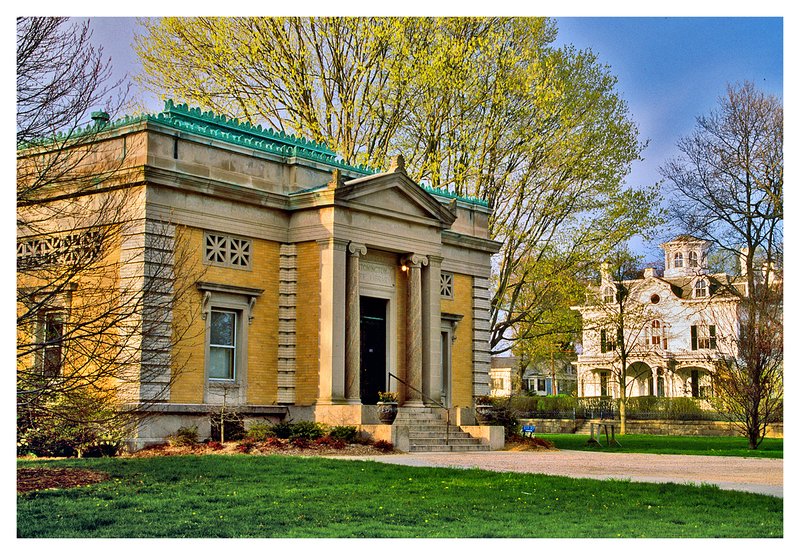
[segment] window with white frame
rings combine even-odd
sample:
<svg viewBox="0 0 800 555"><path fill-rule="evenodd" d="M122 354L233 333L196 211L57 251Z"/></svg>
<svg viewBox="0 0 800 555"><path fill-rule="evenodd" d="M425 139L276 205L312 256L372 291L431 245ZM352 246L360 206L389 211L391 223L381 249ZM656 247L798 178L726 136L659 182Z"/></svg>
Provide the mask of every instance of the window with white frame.
<svg viewBox="0 0 800 555"><path fill-rule="evenodd" d="M212 308L210 312L208 378L216 380L232 380L236 379L237 341L237 331L239 316L236 311L217 309Z"/></svg>
<svg viewBox="0 0 800 555"><path fill-rule="evenodd" d="M695 251L691 251L689 254L689 260L688 258L689 266L694 268L699 266L698 255L699 254Z"/></svg>
<svg viewBox="0 0 800 555"><path fill-rule="evenodd" d="M691 346L692 350L707 349L716 349L716 343L717 339L716 334L716 329L715 325L707 325L703 323L691 326Z"/></svg>
<svg viewBox="0 0 800 555"><path fill-rule="evenodd" d="M708 296L708 282L704 279L700 279L695 283L694 290L694 298L703 298Z"/></svg>
<svg viewBox="0 0 800 555"><path fill-rule="evenodd" d="M454 299L454 275L449 272L440 272L440 297L447 299Z"/></svg>
<svg viewBox="0 0 800 555"><path fill-rule="evenodd" d="M252 251L252 241L249 239L214 233L206 232L204 238L204 262L207 264L242 269L250 269L251 265Z"/></svg>
<svg viewBox="0 0 800 555"><path fill-rule="evenodd" d="M682 268L684 264L684 258L683 253L679 252L678 252L674 254L673 263L673 267L676 268Z"/></svg>
<svg viewBox="0 0 800 555"><path fill-rule="evenodd" d="M611 303L615 302L615 291L614 287L610 286L606 286L603 290L603 303Z"/></svg>

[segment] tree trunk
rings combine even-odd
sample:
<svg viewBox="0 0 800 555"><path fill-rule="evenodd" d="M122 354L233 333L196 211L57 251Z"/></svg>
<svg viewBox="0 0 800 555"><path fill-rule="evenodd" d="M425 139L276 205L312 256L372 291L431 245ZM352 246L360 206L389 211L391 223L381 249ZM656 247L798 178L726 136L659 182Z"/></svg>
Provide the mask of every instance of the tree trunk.
<svg viewBox="0 0 800 555"><path fill-rule="evenodd" d="M619 407L620 431L619 430L620 435L624 435L626 432L626 400L624 395L620 396Z"/></svg>

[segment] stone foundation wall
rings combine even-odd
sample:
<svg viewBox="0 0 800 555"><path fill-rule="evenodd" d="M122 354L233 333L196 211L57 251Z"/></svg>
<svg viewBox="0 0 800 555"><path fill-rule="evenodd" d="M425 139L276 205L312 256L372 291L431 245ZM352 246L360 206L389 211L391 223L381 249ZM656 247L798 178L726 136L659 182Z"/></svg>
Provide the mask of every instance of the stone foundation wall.
<svg viewBox="0 0 800 555"><path fill-rule="evenodd" d="M627 433L634 434L665 435L707 436L738 436L740 433L733 423L721 421L700 421L678 420L674 421L654 420L627 420ZM584 427L584 419L520 419L520 424L535 424L537 433L583 433L588 434L588 424ZM771 438L783 438L783 423L778 423L768 427L766 437Z"/></svg>

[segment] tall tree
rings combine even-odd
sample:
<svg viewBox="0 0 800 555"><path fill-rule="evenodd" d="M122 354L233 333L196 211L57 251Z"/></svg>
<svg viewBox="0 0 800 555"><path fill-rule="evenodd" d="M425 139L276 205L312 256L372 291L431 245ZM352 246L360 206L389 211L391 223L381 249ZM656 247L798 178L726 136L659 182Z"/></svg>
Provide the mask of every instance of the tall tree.
<svg viewBox="0 0 800 555"><path fill-rule="evenodd" d="M589 331L599 338L600 352L613 354L611 365L611 373L616 382L618 390L620 425L620 433L626 433L626 405L630 390L640 376L631 372L632 367L629 362L633 355L640 352L650 325L653 321L659 319L659 315L651 309L649 303L642 302L645 282L638 278L640 258L632 253L625 247L619 247L612 252L602 266L600 284L599 288L590 287L586 305L576 307L582 314L584 331Z"/></svg>
<svg viewBox="0 0 800 555"><path fill-rule="evenodd" d="M708 238L714 242L718 250L740 260L738 282L729 284L728 290L739 299L739 335L728 339L738 351L738 356L728 359L716 376L717 393L723 397L727 407L741 420L751 448L757 447L783 393L782 322L783 196L783 106L778 98L760 91L750 82L739 85L729 85L716 110L705 116L698 117L695 132L677 143L679 154L660 170L674 193L671 215L678 224L691 233Z"/></svg>
<svg viewBox="0 0 800 555"><path fill-rule="evenodd" d="M144 380L142 368L164 365L164 341L155 349L151 339L189 285L176 282L172 263L181 264L183 256L172 248L173 233L168 223L144 225L140 190L125 179L131 160L101 139L107 122L125 98L125 89L110 80L110 61L91 43L90 22L74 24L63 18L20 18L17 22L17 382L18 442L22 451L47 437L79 449L100 438L119 439L135 413L125 410L123 402L143 400L139 392L131 392ZM123 241L138 234L147 236L148 254L143 243L122 248ZM148 267L148 274L121 274L120 267Z"/></svg>
<svg viewBox="0 0 800 555"><path fill-rule="evenodd" d="M658 219L653 213L657 193L654 188L626 189L623 178L644 147L624 102L615 91L616 80L591 52L552 46L557 31L553 20L538 18L167 18L143 22L148 33L135 39L143 65L142 83L159 93L329 144L346 162L382 166L388 154L404 151L409 173L415 180L487 201L495 210L489 227L492 237L503 242L493 286L491 343L495 353L509 349L513 341L543 333L548 314L564 299L559 285L636 233L648 230Z"/></svg>

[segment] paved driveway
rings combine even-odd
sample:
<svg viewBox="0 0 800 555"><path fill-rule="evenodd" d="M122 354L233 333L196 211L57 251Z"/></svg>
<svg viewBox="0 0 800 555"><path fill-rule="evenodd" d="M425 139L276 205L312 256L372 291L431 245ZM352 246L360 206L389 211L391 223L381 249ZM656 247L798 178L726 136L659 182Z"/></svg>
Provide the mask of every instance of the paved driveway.
<svg viewBox="0 0 800 555"><path fill-rule="evenodd" d="M556 451L502 451L467 453L408 453L380 456L346 457L400 465L465 468L478 468L492 471L534 473L581 478L604 479L622 479L637 482L667 482L695 484L714 484L723 489L744 491L783 497L783 460L754 458L686 455L667 455L612 453L560 450Z"/></svg>

